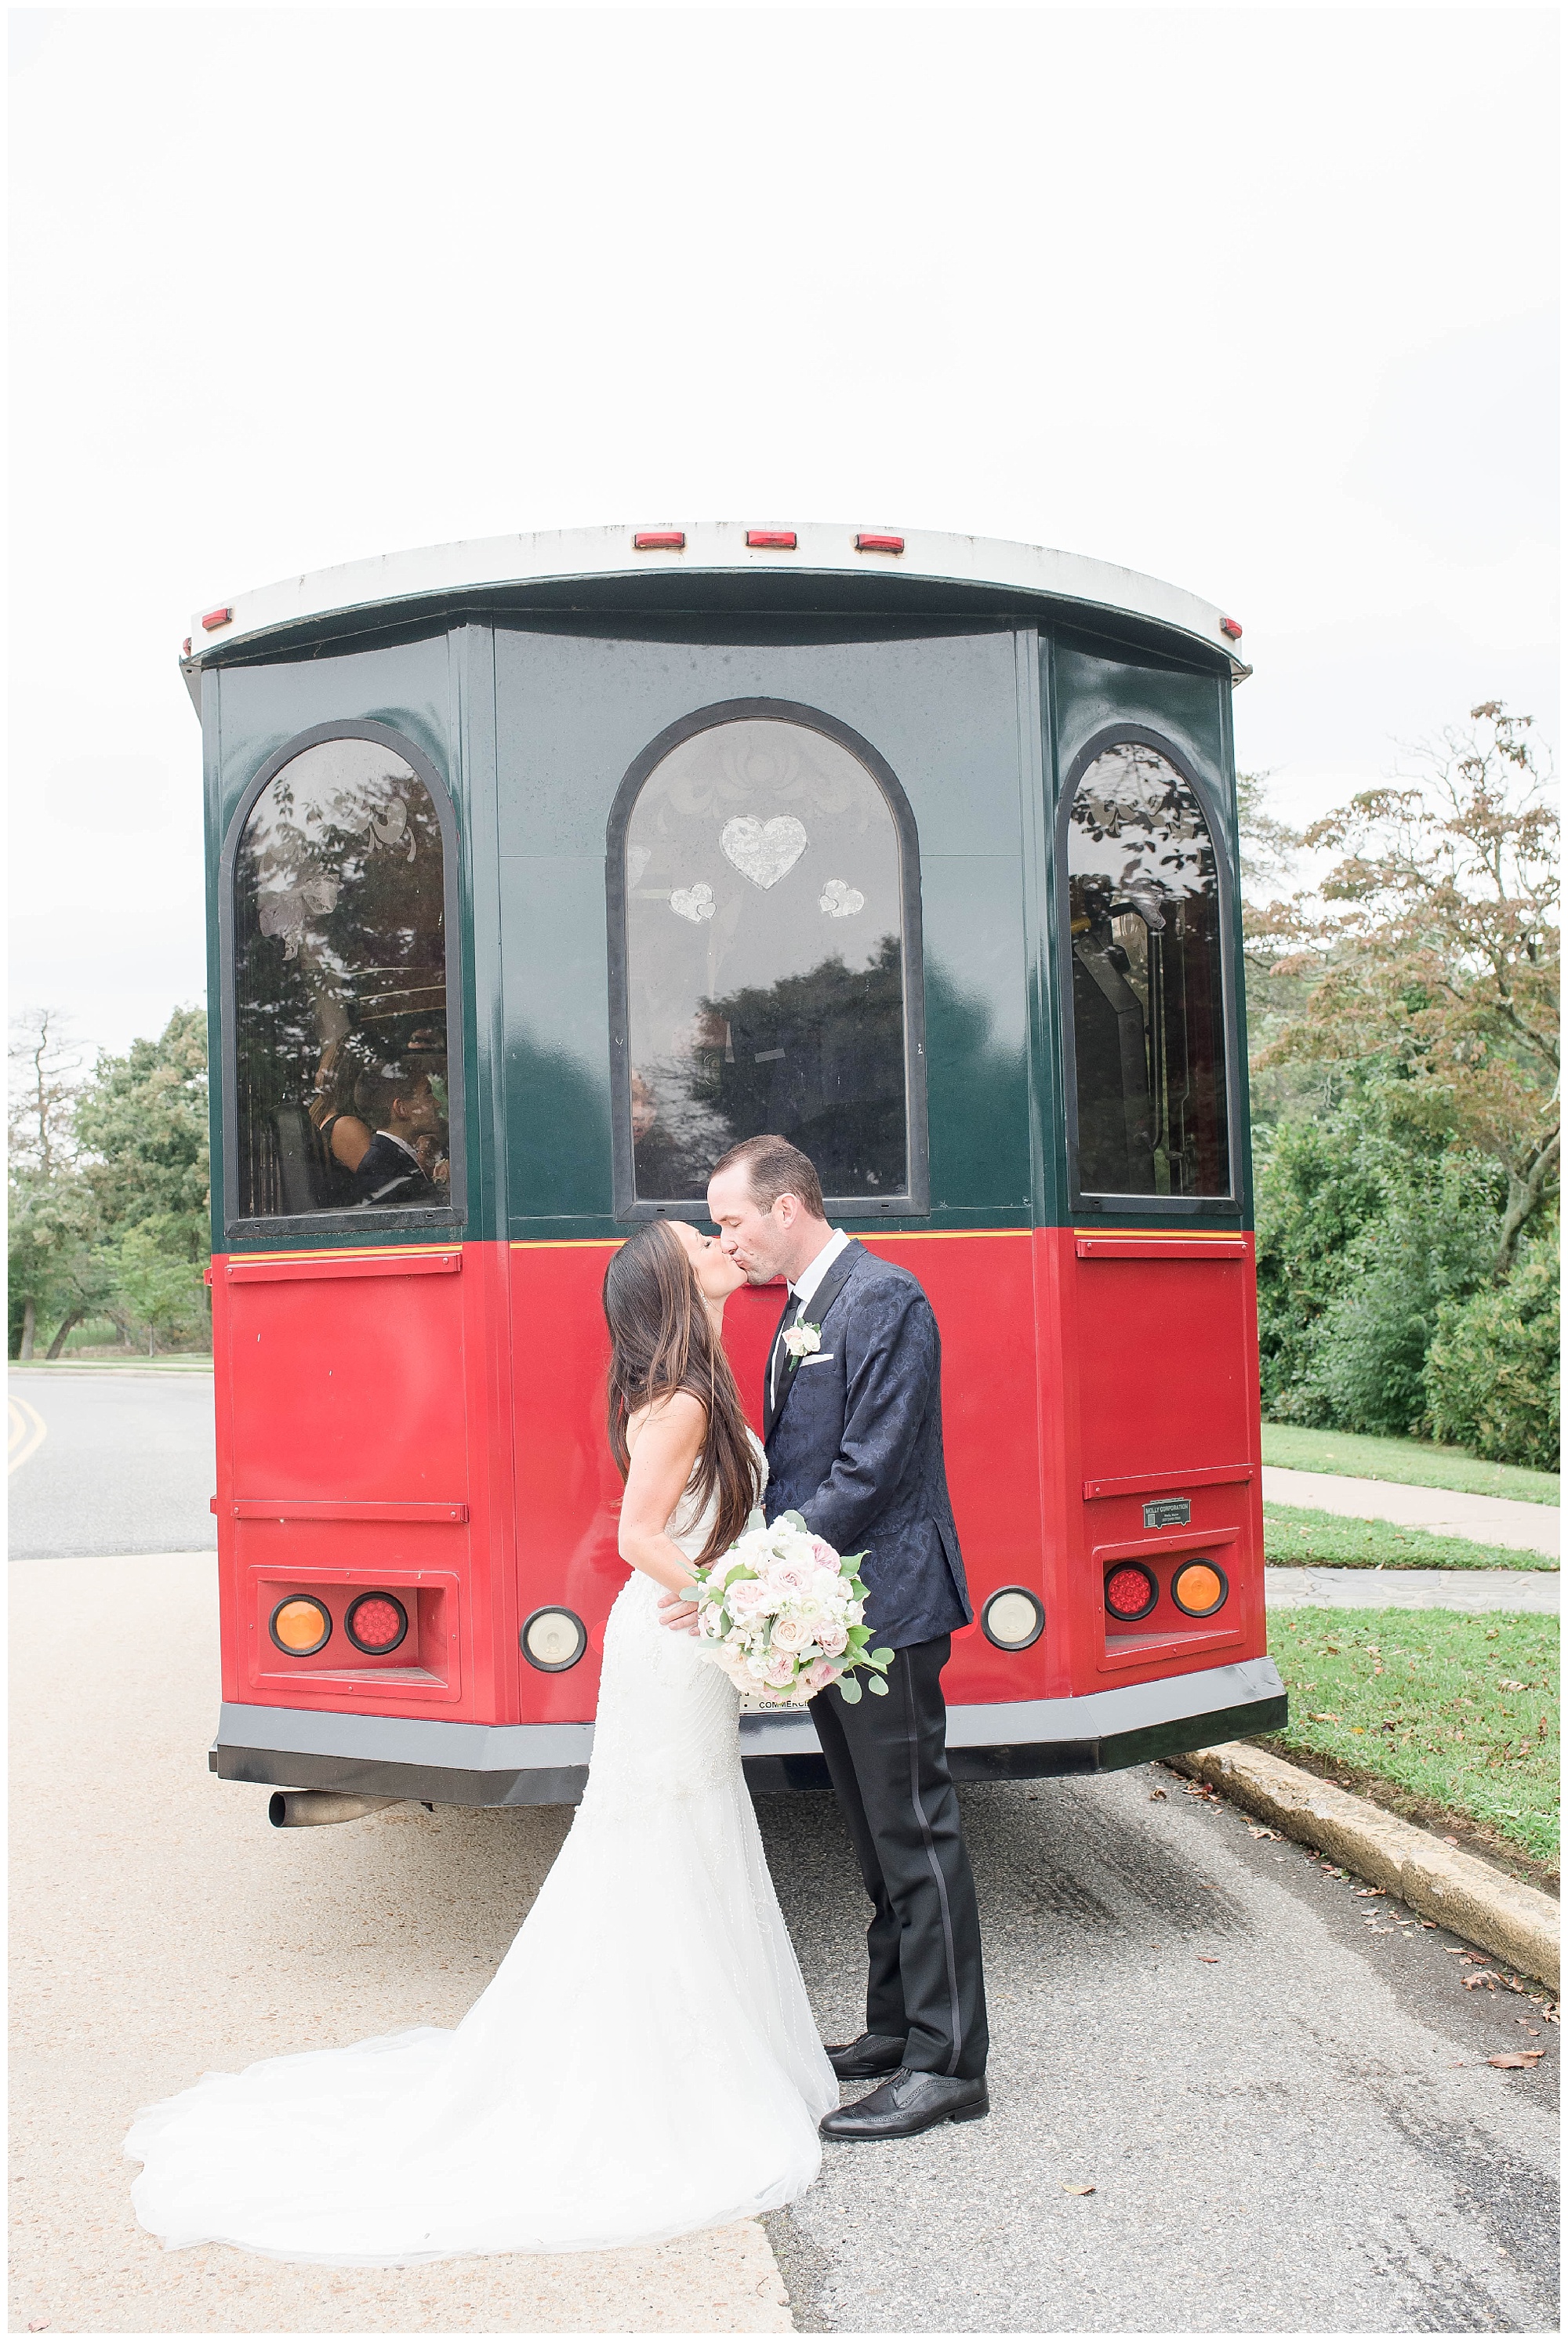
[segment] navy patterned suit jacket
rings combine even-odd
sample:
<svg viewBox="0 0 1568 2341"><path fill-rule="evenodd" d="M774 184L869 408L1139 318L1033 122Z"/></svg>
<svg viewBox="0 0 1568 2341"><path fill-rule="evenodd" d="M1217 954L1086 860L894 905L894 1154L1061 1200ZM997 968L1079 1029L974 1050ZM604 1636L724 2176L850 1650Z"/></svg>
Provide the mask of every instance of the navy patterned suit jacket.
<svg viewBox="0 0 1568 2341"><path fill-rule="evenodd" d="M781 1365L778 1404L767 1412L765 1446L770 1473L765 1502L769 1519L794 1509L841 1554L865 1553L860 1572L868 1588L867 1619L879 1641L897 1649L934 1639L967 1622L973 1616L945 1476L941 1413L939 1331L929 1301L916 1278L852 1241L833 1264L801 1315L820 1327L820 1350L795 1366ZM780 1323L793 1320L796 1308L792 1296Z"/></svg>

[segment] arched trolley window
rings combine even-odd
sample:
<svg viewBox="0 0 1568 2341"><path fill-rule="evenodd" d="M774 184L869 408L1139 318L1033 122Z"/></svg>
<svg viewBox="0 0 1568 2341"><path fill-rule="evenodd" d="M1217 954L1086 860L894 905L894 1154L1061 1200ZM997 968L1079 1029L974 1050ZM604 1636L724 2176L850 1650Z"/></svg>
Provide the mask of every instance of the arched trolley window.
<svg viewBox="0 0 1568 2341"><path fill-rule="evenodd" d="M634 762L616 798L608 839L616 1216L625 1218L674 1210L702 1215L711 1165L734 1143L767 1131L783 1134L813 1158L834 1210L857 1216L928 1210L920 966L920 884L914 819L894 774L870 744L830 716L787 702L753 699L706 708L669 729Z"/></svg>
<svg viewBox="0 0 1568 2341"><path fill-rule="evenodd" d="M1065 876L1064 960L1070 975L1069 1082L1075 1187L1078 1194L1223 1200L1232 1194L1224 927L1226 907L1214 838L1197 786L1167 746L1145 733L1124 732L1090 743L1069 782L1059 836L1059 867Z"/></svg>
<svg viewBox="0 0 1568 2341"><path fill-rule="evenodd" d="M326 724L299 736L259 773L233 831L227 874L225 958L228 1055L225 1111L229 1219L250 1222L345 1214L349 1224L446 1225L462 1216L463 1190L455 1019L449 1009L448 978L454 980L455 832L449 798L436 772L412 744L380 724Z"/></svg>

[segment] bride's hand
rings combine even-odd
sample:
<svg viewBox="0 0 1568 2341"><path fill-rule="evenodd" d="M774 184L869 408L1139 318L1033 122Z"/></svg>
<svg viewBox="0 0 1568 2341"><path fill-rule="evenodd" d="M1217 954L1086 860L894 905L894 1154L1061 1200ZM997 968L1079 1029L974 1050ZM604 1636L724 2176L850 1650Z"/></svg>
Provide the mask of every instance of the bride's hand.
<svg viewBox="0 0 1568 2341"><path fill-rule="evenodd" d="M684 1593L667 1591L661 1595L659 1605L661 1625L678 1630L684 1630L694 1635L698 1631L697 1623L698 1607L696 1603L686 1599Z"/></svg>

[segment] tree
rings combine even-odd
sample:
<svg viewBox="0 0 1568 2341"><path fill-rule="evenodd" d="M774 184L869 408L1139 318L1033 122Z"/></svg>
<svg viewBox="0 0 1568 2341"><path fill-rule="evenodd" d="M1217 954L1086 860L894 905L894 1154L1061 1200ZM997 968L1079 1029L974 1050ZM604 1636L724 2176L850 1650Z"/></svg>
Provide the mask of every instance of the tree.
<svg viewBox="0 0 1568 2341"><path fill-rule="evenodd" d="M1303 845L1342 854L1313 901L1302 892L1256 916L1256 932L1295 947L1274 961L1275 974L1307 978L1306 998L1259 1052L1260 1066L1307 1061L1376 1073L1390 1129L1473 1150L1499 1164L1508 1182L1491 1266L1498 1280L1511 1272L1521 1238L1552 1196L1560 1156L1558 981L1561 941L1556 918L1557 817L1526 717L1510 717L1498 701L1473 707L1468 732L1451 729L1420 753L1425 770L1404 783L1363 792L1304 832Z"/></svg>
<svg viewBox="0 0 1568 2341"><path fill-rule="evenodd" d="M76 1152L73 1120L75 1104L81 1090L82 1043L68 1033L68 1021L58 1010L45 1007L25 1011L13 1020L8 1047L8 1132L11 1164L38 1170L46 1180L74 1162Z"/></svg>
<svg viewBox="0 0 1568 2341"><path fill-rule="evenodd" d="M157 1041L136 1040L124 1057L102 1054L75 1109L75 1124L85 1176L97 1199L106 1231L115 1239L126 1228L155 1222L158 1247L186 1261L205 1261L208 1254L209 1147L205 1014L200 1008L176 1009Z"/></svg>
<svg viewBox="0 0 1568 2341"><path fill-rule="evenodd" d="M157 1220L148 1218L125 1230L113 1250L112 1267L115 1286L135 1320L146 1328L148 1356L155 1355L157 1331L192 1321L199 1312L204 1288L199 1267L166 1245L167 1231Z"/></svg>
<svg viewBox="0 0 1568 2341"><path fill-rule="evenodd" d="M110 1303L114 1288L112 1266L103 1248L101 1223L94 1194L79 1173L69 1170L46 1180L37 1169L25 1165L11 1173L8 1228L8 1271L12 1308L21 1304L19 1357L25 1360L34 1355L34 1332L39 1321L56 1324L47 1356L58 1358L71 1331L86 1315Z"/></svg>
<svg viewBox="0 0 1568 2341"><path fill-rule="evenodd" d="M33 1358L37 1323L61 1314L65 1321L49 1352L55 1357L79 1316L81 1299L104 1282L94 1263L97 1220L93 1198L75 1170L75 1104L80 1093L83 1045L72 1036L60 1011L47 1007L25 1011L13 1021L8 1044L8 1131L9 1147L8 1282L11 1310L20 1310L18 1353L23 1361Z"/></svg>

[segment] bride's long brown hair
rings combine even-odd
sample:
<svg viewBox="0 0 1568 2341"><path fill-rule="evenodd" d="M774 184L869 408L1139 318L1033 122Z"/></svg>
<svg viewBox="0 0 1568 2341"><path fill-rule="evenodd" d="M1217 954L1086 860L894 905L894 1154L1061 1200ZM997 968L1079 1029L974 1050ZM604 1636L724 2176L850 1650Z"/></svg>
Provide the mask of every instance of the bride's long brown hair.
<svg viewBox="0 0 1568 2341"><path fill-rule="evenodd" d="M705 1410L705 1427L694 1474L693 1493L701 1509L717 1490L716 1519L698 1565L708 1565L737 1540L760 1494L759 1477L734 1374L707 1312L692 1261L670 1225L656 1220L639 1227L614 1256L605 1272L602 1299L613 1345L607 1388L609 1444L624 1481L629 1469L627 1422L635 1410L680 1390L694 1395Z"/></svg>

